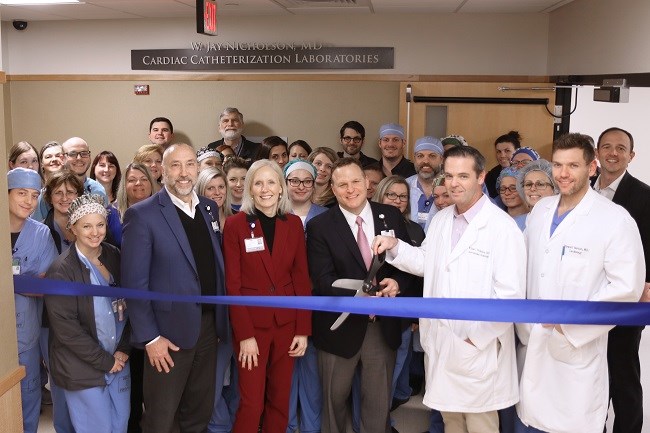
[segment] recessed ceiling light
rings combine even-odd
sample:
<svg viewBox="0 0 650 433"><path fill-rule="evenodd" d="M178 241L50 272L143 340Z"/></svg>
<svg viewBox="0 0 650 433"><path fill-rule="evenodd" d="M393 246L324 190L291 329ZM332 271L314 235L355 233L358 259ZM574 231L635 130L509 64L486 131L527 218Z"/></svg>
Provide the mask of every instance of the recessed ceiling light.
<svg viewBox="0 0 650 433"><path fill-rule="evenodd" d="M64 4L83 4L85 3L78 0L0 0L0 5L43 5Z"/></svg>

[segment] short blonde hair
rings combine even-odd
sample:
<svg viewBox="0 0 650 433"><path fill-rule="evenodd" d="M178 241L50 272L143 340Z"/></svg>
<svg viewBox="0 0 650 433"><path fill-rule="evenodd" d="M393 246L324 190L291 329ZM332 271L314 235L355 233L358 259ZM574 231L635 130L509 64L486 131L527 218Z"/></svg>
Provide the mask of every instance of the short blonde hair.
<svg viewBox="0 0 650 433"><path fill-rule="evenodd" d="M252 164L247 173L245 181L242 203L240 210L241 211L247 214L253 214L255 211L254 201L251 195L251 188L257 171L265 167L269 167L273 170L282 189L278 202L277 215L283 215L289 213L292 209L290 201L288 197L288 190L280 167L276 162L268 160L258 160Z"/></svg>

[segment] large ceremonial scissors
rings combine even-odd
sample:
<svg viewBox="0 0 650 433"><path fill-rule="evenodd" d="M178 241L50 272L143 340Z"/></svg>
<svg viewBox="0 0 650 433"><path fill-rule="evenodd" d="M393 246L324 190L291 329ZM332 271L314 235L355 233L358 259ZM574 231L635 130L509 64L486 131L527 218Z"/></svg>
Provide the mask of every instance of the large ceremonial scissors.
<svg viewBox="0 0 650 433"><path fill-rule="evenodd" d="M384 263L385 259L385 251L380 254L373 256L372 262L366 278L365 280L351 279L337 279L331 286L348 290L352 290L356 292L354 297L364 297L375 296L378 290L377 286L373 285L373 281L378 271ZM331 331L338 329L342 323L346 320L350 313L348 312L343 312L340 315L330 328Z"/></svg>

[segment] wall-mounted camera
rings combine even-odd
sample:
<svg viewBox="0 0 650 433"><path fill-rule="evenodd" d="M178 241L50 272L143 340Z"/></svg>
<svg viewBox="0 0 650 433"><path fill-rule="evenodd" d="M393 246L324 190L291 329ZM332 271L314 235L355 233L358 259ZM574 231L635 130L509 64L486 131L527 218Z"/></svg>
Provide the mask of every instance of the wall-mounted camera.
<svg viewBox="0 0 650 433"><path fill-rule="evenodd" d="M13 22L13 26L16 30L21 31L25 30L27 28L28 24L28 22L26 21L18 20L14 20Z"/></svg>

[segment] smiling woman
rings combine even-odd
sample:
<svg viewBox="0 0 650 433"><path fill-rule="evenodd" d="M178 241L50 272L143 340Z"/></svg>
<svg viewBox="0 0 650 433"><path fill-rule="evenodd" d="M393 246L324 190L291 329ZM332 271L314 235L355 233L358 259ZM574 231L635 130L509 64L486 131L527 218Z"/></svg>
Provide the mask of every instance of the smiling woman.
<svg viewBox="0 0 650 433"><path fill-rule="evenodd" d="M125 299L86 296L45 296L50 324L50 367L55 383L63 388L73 426L76 432L95 432L126 431L129 416L130 366L128 362L130 350L128 325ZM47 278L72 282L82 282L105 286L120 284L120 255L118 249L103 242L107 229L107 211L100 195L84 195L71 202L68 211L68 224L76 238L75 243L55 260L47 272Z"/></svg>
<svg viewBox="0 0 650 433"><path fill-rule="evenodd" d="M308 275L305 239L301 219L290 213L291 205L287 195L287 188L279 166L274 161L260 160L252 164L246 177L241 212L227 219L224 231L224 256L226 271L226 288L229 295L244 296L309 296L311 287ZM295 357L303 357L307 349L307 336L311 334L311 315L309 311L233 306L230 310L239 370L239 383L241 400L232 432L239 433L257 431L262 413L264 413L262 432L283 433L287 430L289 396Z"/></svg>

